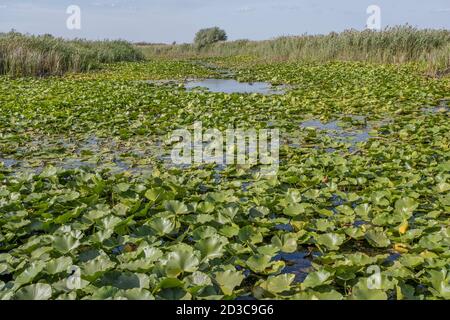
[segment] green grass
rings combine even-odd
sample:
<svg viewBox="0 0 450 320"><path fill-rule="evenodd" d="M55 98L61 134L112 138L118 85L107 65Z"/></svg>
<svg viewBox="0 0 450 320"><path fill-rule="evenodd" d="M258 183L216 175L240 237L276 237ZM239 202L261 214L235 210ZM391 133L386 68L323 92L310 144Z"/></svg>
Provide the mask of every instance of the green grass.
<svg viewBox="0 0 450 320"><path fill-rule="evenodd" d="M123 61L133 61L142 60L143 56L141 52L126 41L89 41L81 39L70 41L48 35L40 36L29 36L14 32L4 34L0 34L0 74L6 74L12 76L38 76L61 75L67 72L82 72L98 68L103 63L109 63Z"/></svg>
<svg viewBox="0 0 450 320"><path fill-rule="evenodd" d="M147 57L174 57L178 58L213 57L244 55L251 55L267 61L315 61L320 62L340 60L345 61L363 61L381 63L397 63L418 62L423 63L426 69L431 72L436 72L446 70L450 67L450 30L421 30L408 26L386 28L383 32L349 30L341 33L333 33L326 35L281 37L273 40L259 41L240 40L236 41L216 43L199 50L194 46L189 44L177 45L154 45L142 47Z"/></svg>

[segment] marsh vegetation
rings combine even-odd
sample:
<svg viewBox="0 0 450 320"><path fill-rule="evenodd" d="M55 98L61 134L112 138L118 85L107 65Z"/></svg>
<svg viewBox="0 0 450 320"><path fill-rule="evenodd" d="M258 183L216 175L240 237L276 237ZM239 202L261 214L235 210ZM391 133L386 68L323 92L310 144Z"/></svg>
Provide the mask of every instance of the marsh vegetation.
<svg viewBox="0 0 450 320"><path fill-rule="evenodd" d="M448 57L448 32L395 29L383 34L345 34L320 37L286 38L259 43L217 43L199 52L190 47L174 46L146 49L147 61L114 62L140 59L140 54L127 44L62 42L52 38L28 38L11 34L0 39L1 54L19 54L9 49L10 41L17 41L17 48L33 47L23 60L10 58L17 66L6 65L0 78L0 299L422 299L449 299L450 227L450 132L449 109L450 77L427 77L423 75L425 57ZM170 162L171 143L167 138L173 130L189 128L198 120L207 128L280 129L279 171L276 176L262 176L257 165L218 166L214 164L175 166ZM186 89L184 82L222 77L225 70L229 78L248 83L285 84L283 95ZM42 67L46 58L68 47L64 67ZM68 71L87 71L42 78L24 77L18 75L60 74ZM369 285L374 265L381 279L376 287ZM50 44L50 49L35 49L36 42ZM88 61L102 64L93 71ZM44 56L33 61L31 51ZM71 65L74 57L80 57L80 65Z"/></svg>

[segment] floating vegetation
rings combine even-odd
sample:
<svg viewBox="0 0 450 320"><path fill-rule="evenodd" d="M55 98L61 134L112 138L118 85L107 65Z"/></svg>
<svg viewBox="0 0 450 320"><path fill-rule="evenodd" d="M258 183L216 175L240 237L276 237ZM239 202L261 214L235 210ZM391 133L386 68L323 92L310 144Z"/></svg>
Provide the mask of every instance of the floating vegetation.
<svg viewBox="0 0 450 320"><path fill-rule="evenodd" d="M290 84L292 88L278 95L213 93L206 90L185 90L177 85L156 85L145 82L166 79L181 81L217 77L212 70L188 61L163 60L113 64L98 72L42 79L0 77L0 299L402 299L449 299L450 229L450 123L447 112L422 112L423 105L437 106L449 93L449 79L432 79L421 76L418 68L412 65L397 66L344 62L322 63L259 63L248 59L235 57L210 61L233 71L239 81ZM191 128L195 121L201 121L205 128L279 129L281 143L277 176L259 175L257 165L229 165L201 164L183 167L171 165L169 136L173 130ZM375 271L382 280L374 288L369 280Z"/></svg>

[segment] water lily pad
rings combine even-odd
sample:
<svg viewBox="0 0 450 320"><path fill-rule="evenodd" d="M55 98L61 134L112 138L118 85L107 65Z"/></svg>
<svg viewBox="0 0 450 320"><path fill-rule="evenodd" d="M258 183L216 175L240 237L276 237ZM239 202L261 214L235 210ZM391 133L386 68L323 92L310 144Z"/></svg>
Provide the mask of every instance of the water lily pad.
<svg viewBox="0 0 450 320"><path fill-rule="evenodd" d="M80 240L69 235L64 235L62 236L54 236L53 239L53 247L58 251L64 254L69 253L77 248L80 244Z"/></svg>
<svg viewBox="0 0 450 320"><path fill-rule="evenodd" d="M249 242L255 244L262 242L263 240L262 234L256 228L249 225L240 229L238 235L239 239L243 242Z"/></svg>
<svg viewBox="0 0 450 320"><path fill-rule="evenodd" d="M184 214L188 213L188 207L183 203L179 201L173 200L169 200L171 201L165 201L164 204L166 210L174 214Z"/></svg>
<svg viewBox="0 0 450 320"><path fill-rule="evenodd" d="M57 274L63 272L67 272L68 269L72 266L73 262L72 258L68 257L61 257L56 259L55 259L48 262L47 263L45 267L45 271L49 274L54 275L52 274Z"/></svg>
<svg viewBox="0 0 450 320"><path fill-rule="evenodd" d="M409 218L412 214L417 208L419 204L418 202L411 198L403 198L395 202L395 209L396 213L398 213L404 218Z"/></svg>
<svg viewBox="0 0 450 320"><path fill-rule="evenodd" d="M320 271L313 272L308 274L308 275L301 285L302 289L313 288L326 284L330 282L329 280L332 274L331 273L324 270L318 270Z"/></svg>
<svg viewBox="0 0 450 320"><path fill-rule="evenodd" d="M52 289L50 285L46 284L38 283L39 284L34 284L26 286L18 290L14 295L15 299L20 300L48 300L51 298L52 294Z"/></svg>
<svg viewBox="0 0 450 320"><path fill-rule="evenodd" d="M276 236L274 236L271 241L273 245L277 247L283 252L288 253L292 253L296 251L297 251L297 236L294 234L284 234L280 236L282 237Z"/></svg>
<svg viewBox="0 0 450 320"><path fill-rule="evenodd" d="M214 278L217 283L222 291L225 295L230 296L233 294L234 289L240 285L245 277L242 273L237 271L227 270L228 271L218 272L214 273Z"/></svg>
<svg viewBox="0 0 450 320"><path fill-rule="evenodd" d="M283 291L288 291L291 289L291 285L295 278L295 275L289 274L282 274L284 275L274 276L269 276L266 280L259 284L260 287L267 291L275 294L285 292Z"/></svg>
<svg viewBox="0 0 450 320"><path fill-rule="evenodd" d="M165 260L164 267L165 272L168 277L178 277L181 273L186 272L191 273L196 271L198 267L200 261L194 254L192 251L186 250L180 250L182 249L176 251L170 252Z"/></svg>
<svg viewBox="0 0 450 320"><path fill-rule="evenodd" d="M376 230L372 229L372 230L367 231L365 237L369 244L373 246L373 247L382 248L388 247L391 243L390 239L386 236L385 232L381 230Z"/></svg>
<svg viewBox="0 0 450 320"><path fill-rule="evenodd" d="M220 258L223 254L224 250L223 245L224 240L217 236L200 240L195 246L196 249L200 251L203 260L210 259Z"/></svg>
<svg viewBox="0 0 450 320"><path fill-rule="evenodd" d="M322 234L315 237L316 240L318 244L324 246L330 250L338 250L345 240L345 236L340 234L332 233L328 233L326 234Z"/></svg>
<svg viewBox="0 0 450 320"><path fill-rule="evenodd" d="M267 255L257 254L259 255L254 255L249 258L246 262L247 266L253 271L256 273L269 274L276 272L278 270L282 269L284 266L284 262L280 261L272 261L272 257L268 255Z"/></svg>

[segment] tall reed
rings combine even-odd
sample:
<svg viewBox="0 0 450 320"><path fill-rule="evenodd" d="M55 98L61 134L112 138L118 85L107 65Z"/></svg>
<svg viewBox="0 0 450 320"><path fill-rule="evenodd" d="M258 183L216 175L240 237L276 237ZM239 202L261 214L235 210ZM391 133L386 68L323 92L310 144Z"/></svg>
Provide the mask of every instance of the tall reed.
<svg viewBox="0 0 450 320"><path fill-rule="evenodd" d="M450 68L450 30L437 30L427 29L421 30L407 25L388 28L380 32L367 30L363 31L349 30L339 33L331 33L327 35L309 35L282 37L271 40L259 41L240 40L228 42L221 42L199 49L190 44L174 45L155 45L141 46L147 57L182 57L186 58L203 57L211 57L241 55L252 55L267 60L296 60L315 61L352 60L385 63L422 62L431 70L446 69Z"/></svg>
<svg viewBox="0 0 450 320"><path fill-rule="evenodd" d="M48 35L38 36L33 36L25 35L15 32L0 34L0 74L7 74L13 76L34 76L59 75L69 72L78 72L87 71L99 67L101 63L109 63L121 61L133 61L145 59L141 51L126 41L90 41L79 39L70 41Z"/></svg>

